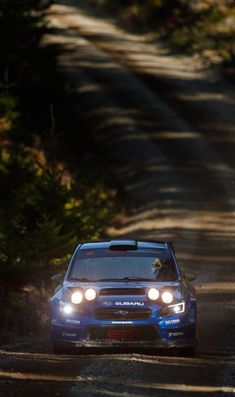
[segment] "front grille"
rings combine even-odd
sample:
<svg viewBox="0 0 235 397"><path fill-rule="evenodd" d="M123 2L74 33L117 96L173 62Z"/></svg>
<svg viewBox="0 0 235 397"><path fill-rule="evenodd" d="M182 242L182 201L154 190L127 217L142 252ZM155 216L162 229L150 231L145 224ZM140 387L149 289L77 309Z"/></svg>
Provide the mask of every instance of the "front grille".
<svg viewBox="0 0 235 397"><path fill-rule="evenodd" d="M93 341L120 341L118 342L127 341L154 341L159 339L159 334L154 326L126 326L122 328L118 327L102 326L89 327L86 337L87 339Z"/></svg>
<svg viewBox="0 0 235 397"><path fill-rule="evenodd" d="M101 296L112 295L117 295L115 296L122 295L127 295L125 296L132 295L145 295L146 293L146 289L144 288L103 288L105 289L101 289L99 293Z"/></svg>
<svg viewBox="0 0 235 397"><path fill-rule="evenodd" d="M97 320L144 320L148 319L151 314L151 310L147 308L129 308L125 309L111 308L98 308L94 310L94 314Z"/></svg>

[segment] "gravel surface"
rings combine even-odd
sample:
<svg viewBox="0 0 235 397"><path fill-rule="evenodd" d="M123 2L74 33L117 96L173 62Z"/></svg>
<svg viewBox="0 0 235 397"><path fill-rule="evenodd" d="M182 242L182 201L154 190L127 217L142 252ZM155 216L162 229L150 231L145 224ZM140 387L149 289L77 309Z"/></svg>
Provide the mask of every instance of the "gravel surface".
<svg viewBox="0 0 235 397"><path fill-rule="evenodd" d="M145 352L96 351L82 352L76 356L55 356L50 353L49 341L44 341L0 351L0 395L4 396L53 394L66 397L85 396L231 396L235 394L235 340L234 335L235 317L234 313L235 303L234 293L235 281L234 259L235 215L235 178L234 174L235 158L235 98L234 87L221 79L215 72L206 68L197 57L191 58L173 54L148 36L128 34L118 27L116 22L96 15L82 0L71 1L59 0L51 7L48 18L56 33L45 36L44 45L58 45L62 48L57 63L67 79L68 89L80 96L78 111L83 113L87 126L91 129L98 144L104 146L106 153L132 204L132 208L127 215L120 217L118 224L108 230L109 235L174 240L182 268L198 275L195 284L198 294L200 343L195 358L179 358Z"/></svg>

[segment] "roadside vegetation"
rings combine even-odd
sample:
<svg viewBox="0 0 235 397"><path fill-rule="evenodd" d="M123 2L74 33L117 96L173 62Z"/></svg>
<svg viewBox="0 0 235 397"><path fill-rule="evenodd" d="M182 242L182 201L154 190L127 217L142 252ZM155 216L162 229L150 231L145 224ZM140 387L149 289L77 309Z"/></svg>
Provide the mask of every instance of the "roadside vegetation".
<svg viewBox="0 0 235 397"><path fill-rule="evenodd" d="M55 52L40 45L41 36L48 31L43 18L45 9L50 5L50 0L12 0L10 6L8 0L0 0L0 158L0 344L15 341L17 338L44 333L48 323L48 297L50 293L49 276L64 271L71 253L78 241L101 238L105 235L105 229L117 210L116 188L99 151L95 148L81 117L72 107L72 99L66 90L62 77L56 72Z"/></svg>
<svg viewBox="0 0 235 397"><path fill-rule="evenodd" d="M151 32L159 38L163 39L174 48L189 53L199 53L208 59L235 60L235 2L232 0L196 0L192 1L182 0L149 0L145 1L139 0L89 0L92 4L98 7L103 7L112 12L112 15L118 14L124 22L126 27L139 31Z"/></svg>

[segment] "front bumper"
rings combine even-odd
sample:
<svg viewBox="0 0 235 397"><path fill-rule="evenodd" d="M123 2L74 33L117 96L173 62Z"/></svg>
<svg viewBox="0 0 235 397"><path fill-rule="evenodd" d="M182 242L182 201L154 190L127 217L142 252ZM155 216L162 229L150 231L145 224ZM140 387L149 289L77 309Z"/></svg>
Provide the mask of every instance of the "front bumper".
<svg viewBox="0 0 235 397"><path fill-rule="evenodd" d="M71 342L65 341L53 341L53 345L64 348L104 348L122 348L145 349L168 349L189 347L193 347L197 345L197 340L193 338L194 339L177 341L172 342L160 341L152 343L144 341L133 342L129 341L125 341L121 342L117 341L102 341L104 340L96 341L87 341L87 340L76 342L69 341Z"/></svg>
<svg viewBox="0 0 235 397"><path fill-rule="evenodd" d="M196 346L197 342L197 338L195 326L190 325L183 328L178 328L163 330L159 329L157 325L152 325L141 324L129 326L113 326L112 324L106 325L95 325L82 328L78 327L74 328L70 327L64 327L60 325L52 325L52 341L54 345L64 347L120 347L143 348L164 348L162 349L170 348Z"/></svg>
<svg viewBox="0 0 235 397"><path fill-rule="evenodd" d="M194 301L186 306L188 308L183 313L162 315L160 311L162 306L145 302L137 302L139 305L128 306L126 301L122 302L109 300L102 302L96 302L87 304L77 308L77 310L71 314L61 313L58 309L58 305L52 303L51 310L51 326L52 342L54 346L69 347L112 347L161 348L190 347L197 345L196 320L196 307ZM125 317L122 321L120 318L113 319L113 310L122 316L124 311Z"/></svg>

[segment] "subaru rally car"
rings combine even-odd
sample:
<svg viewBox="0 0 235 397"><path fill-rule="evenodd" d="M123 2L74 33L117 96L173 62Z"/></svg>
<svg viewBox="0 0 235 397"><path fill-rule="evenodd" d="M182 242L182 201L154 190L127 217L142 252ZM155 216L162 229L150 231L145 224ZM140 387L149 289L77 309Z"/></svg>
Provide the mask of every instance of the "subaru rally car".
<svg viewBox="0 0 235 397"><path fill-rule="evenodd" d="M174 252L173 244L163 241L155 242L120 240L91 242L79 244L73 255L66 274L51 299L51 333L54 352L60 352L67 348L74 347L107 347L111 346L143 348L178 348L188 354L192 354L197 343L196 302L195 291L188 281L187 277L181 273ZM58 280L62 275L55 275L54 280Z"/></svg>

